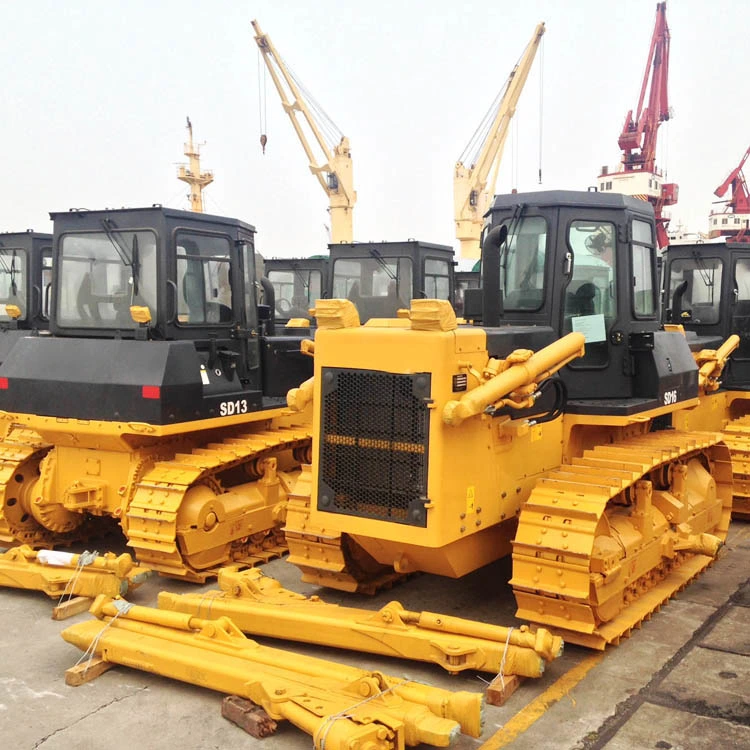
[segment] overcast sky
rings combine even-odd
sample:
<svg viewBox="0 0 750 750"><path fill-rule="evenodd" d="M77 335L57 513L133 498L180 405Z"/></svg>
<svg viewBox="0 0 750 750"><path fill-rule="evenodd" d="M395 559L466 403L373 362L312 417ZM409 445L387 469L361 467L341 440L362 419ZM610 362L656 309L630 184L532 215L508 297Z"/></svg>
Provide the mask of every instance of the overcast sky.
<svg viewBox="0 0 750 750"><path fill-rule="evenodd" d="M259 144L259 62L250 22L255 17L295 73L351 142L357 203L354 213L355 240L419 239L454 245L452 184L453 166L526 45L537 22L546 21L547 31L523 95L500 170L497 192L593 186L602 165L616 166L619 156L617 141L627 111L636 106L655 17L654 0L460 0L348 0L120 0L4 0L0 5L2 93L2 167L0 231L51 230L48 211L161 204L188 209L187 187L176 179L188 114L203 148L203 167L215 171L215 182L204 192L208 211L238 217L257 226L257 248L268 257L315 254L326 249L327 198L307 168L307 161L269 79L266 84L268 146L264 157ZM658 164L680 187L680 203L671 209L673 226L681 221L690 231L705 231L715 189L738 163L750 142L746 77L750 66L746 1L668 0L667 16L672 36L669 91L674 118L661 127ZM540 126L543 185L538 184Z"/></svg>

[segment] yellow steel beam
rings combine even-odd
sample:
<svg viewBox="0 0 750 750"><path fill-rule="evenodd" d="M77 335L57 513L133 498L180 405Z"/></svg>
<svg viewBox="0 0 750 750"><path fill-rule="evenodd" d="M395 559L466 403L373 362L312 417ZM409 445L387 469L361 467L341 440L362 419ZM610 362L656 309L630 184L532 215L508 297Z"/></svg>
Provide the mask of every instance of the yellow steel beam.
<svg viewBox="0 0 750 750"><path fill-rule="evenodd" d="M151 572L148 568L135 565L129 553L116 556L111 552L99 557L96 553L73 554L59 551L37 550L23 544L0 555L0 586L42 591L50 597L59 597L63 595L80 596L93 598L100 594L111 596L122 595L141 584Z"/></svg>
<svg viewBox="0 0 750 750"><path fill-rule="evenodd" d="M533 633L526 627L509 628L428 612L410 612L395 600L377 611L344 607L323 602L317 597L309 598L282 588L280 583L256 569L243 571L228 567L219 572L219 591L179 595L164 591L159 594L159 608L204 617L228 616L243 632L434 663L454 674L467 669L539 678L544 672L545 663L562 654L563 640L542 628Z"/></svg>
<svg viewBox="0 0 750 750"><path fill-rule="evenodd" d="M448 691L373 672L262 646L246 638L229 618L207 619L134 605L100 595L90 610L100 619L79 623L64 630L61 637L79 648L102 659L249 699L263 708L273 720L287 719L313 737L315 749L348 750L356 746L373 750L393 750L422 743L443 747L450 746L460 732L476 737L482 733L483 697L477 693Z"/></svg>

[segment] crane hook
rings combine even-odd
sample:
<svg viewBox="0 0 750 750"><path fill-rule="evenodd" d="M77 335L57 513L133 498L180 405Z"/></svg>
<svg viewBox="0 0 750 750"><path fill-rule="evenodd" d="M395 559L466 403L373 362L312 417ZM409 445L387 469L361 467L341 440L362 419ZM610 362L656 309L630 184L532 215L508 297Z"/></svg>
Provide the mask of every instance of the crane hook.
<svg viewBox="0 0 750 750"><path fill-rule="evenodd" d="M262 147L262 151L264 155L265 153L265 147L267 142L267 138L266 134L261 134L260 139L260 143Z"/></svg>

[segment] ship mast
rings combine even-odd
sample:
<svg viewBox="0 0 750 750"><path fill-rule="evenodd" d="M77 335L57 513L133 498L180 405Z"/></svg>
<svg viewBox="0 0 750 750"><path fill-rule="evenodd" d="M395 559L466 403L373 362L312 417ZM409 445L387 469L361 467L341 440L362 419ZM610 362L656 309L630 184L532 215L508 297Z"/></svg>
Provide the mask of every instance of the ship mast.
<svg viewBox="0 0 750 750"><path fill-rule="evenodd" d="M191 211L203 213L203 206L202 191L214 180L212 172L201 172L200 165L200 144L193 144L192 124L188 116L187 119L188 140L184 145L184 154L189 158L189 166L180 166L177 177L190 185L190 193Z"/></svg>

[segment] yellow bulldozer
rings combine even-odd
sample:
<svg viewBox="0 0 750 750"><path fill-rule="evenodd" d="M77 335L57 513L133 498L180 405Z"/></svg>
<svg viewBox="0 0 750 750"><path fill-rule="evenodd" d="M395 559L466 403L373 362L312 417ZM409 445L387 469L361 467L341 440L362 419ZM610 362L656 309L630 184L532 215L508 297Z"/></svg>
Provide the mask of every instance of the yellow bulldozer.
<svg viewBox="0 0 750 750"><path fill-rule="evenodd" d="M670 246L663 254L663 315L666 325L683 326L696 358L708 368L711 359L715 359L714 369L719 373L720 381L712 384L701 397L701 407L680 413L680 427L721 431L732 455L734 478L733 517L750 519L750 243L727 239L723 241L695 244L678 244Z"/></svg>
<svg viewBox="0 0 750 750"><path fill-rule="evenodd" d="M675 414L699 404L699 371L683 332L663 330L659 318L654 216L650 204L617 194L549 191L496 197L483 232L482 289L467 291L464 315L474 324L458 324L447 302L412 299L408 319L360 321L347 300L318 301L313 378L288 394L293 409L313 408L313 458L290 494L286 531L291 558L308 582L350 591L370 591L392 578L418 571L458 577L512 552L512 581L520 618L555 629L568 641L598 648L617 642L712 561L728 531L732 498L732 470L729 453L718 434L674 429Z"/></svg>
<svg viewBox="0 0 750 750"><path fill-rule="evenodd" d="M202 582L226 562L251 563L281 552L286 496L302 461L308 461L311 440L307 415L292 415L285 404L286 391L312 374L312 360L301 352L302 336L274 335L272 285L256 276L253 227L239 220L154 206L149 208L94 211L75 210L52 214L54 265L49 334L20 337L4 358L0 375L0 416L8 429L0 445L0 544L48 547L65 544L99 531L101 519L116 519L140 562L164 574ZM259 305L257 299L261 282L271 304Z"/></svg>

